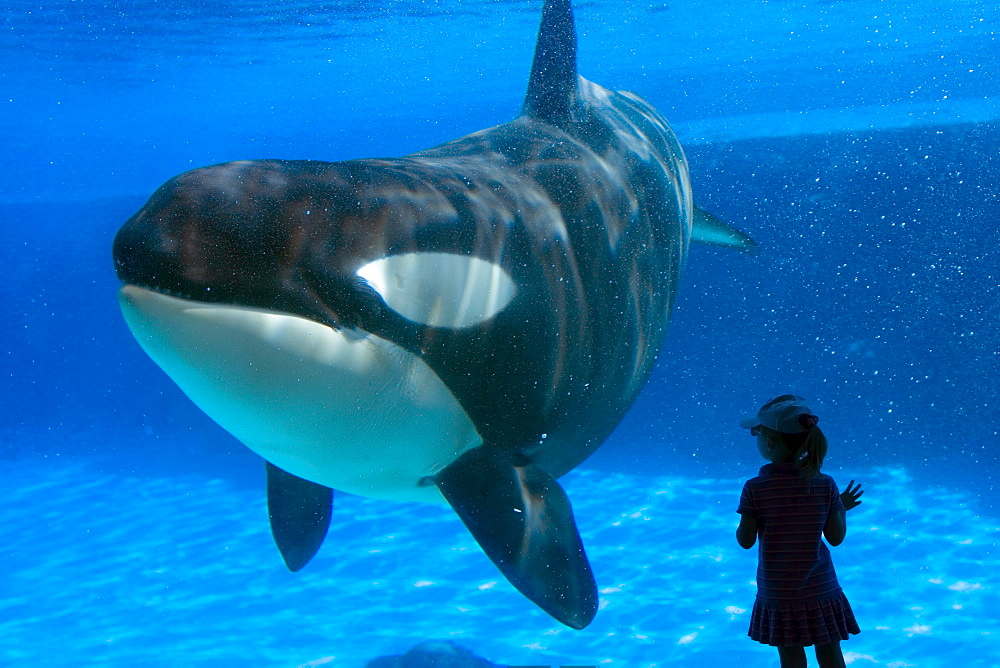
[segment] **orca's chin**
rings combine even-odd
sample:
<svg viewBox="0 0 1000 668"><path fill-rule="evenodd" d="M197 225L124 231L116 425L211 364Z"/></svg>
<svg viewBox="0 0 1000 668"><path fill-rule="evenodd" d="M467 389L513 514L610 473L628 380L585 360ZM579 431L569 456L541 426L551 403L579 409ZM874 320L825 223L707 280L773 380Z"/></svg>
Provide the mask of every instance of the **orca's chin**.
<svg viewBox="0 0 1000 668"><path fill-rule="evenodd" d="M482 441L471 421L450 391L424 361L391 342L359 330L336 330L299 316L253 308L207 303L177 298L132 285L124 285L118 297L126 322L143 349L205 413L255 452L287 472L327 487L372 498L442 502L437 486L422 483Z"/></svg>

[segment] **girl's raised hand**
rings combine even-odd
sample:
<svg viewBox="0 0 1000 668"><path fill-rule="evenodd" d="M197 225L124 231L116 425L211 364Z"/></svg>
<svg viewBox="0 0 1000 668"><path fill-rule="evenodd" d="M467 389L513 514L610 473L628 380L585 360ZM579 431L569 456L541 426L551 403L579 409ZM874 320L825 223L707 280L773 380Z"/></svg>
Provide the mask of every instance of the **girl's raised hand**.
<svg viewBox="0 0 1000 668"><path fill-rule="evenodd" d="M862 503L859 499L864 493L861 489L861 484L854 485L854 480L851 480L844 491L840 494L845 510L850 510L856 507ZM852 489L852 484L855 487Z"/></svg>

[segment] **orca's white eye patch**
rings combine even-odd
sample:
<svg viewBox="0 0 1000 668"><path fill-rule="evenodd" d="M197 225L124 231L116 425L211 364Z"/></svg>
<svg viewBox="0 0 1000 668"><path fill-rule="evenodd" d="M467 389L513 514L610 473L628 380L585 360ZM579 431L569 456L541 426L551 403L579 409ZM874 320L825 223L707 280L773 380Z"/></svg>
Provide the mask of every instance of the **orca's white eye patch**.
<svg viewBox="0 0 1000 668"><path fill-rule="evenodd" d="M497 264L476 257L449 253L428 252L394 255L370 262L356 271L357 275L366 280L380 295L388 306L409 320L435 327L461 328L478 324L494 316L506 307L516 294L516 286L507 272Z"/></svg>

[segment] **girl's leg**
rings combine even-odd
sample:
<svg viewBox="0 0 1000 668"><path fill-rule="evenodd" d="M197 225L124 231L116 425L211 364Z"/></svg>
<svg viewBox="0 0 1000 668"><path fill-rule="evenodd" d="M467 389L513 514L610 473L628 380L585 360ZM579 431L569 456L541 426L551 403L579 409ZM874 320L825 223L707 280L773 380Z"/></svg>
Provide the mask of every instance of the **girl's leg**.
<svg viewBox="0 0 1000 668"><path fill-rule="evenodd" d="M807 664L805 651L802 646L778 646L779 655L781 668L806 668Z"/></svg>
<svg viewBox="0 0 1000 668"><path fill-rule="evenodd" d="M815 650L817 661L821 668L845 668L845 661L841 650L839 641L835 641L830 643L822 645L816 645Z"/></svg>

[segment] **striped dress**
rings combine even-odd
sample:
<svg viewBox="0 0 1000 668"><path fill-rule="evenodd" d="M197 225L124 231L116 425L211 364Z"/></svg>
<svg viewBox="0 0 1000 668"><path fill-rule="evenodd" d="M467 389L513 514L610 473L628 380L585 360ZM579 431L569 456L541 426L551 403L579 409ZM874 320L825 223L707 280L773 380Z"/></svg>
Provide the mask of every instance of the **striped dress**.
<svg viewBox="0 0 1000 668"><path fill-rule="evenodd" d="M838 582L829 550L821 537L829 514L843 508L837 485L829 475L819 474L808 480L801 477L794 464L772 464L761 467L759 476L745 482L737 512L756 518L759 537L758 591L753 610L748 635L759 642L776 646L797 646L820 645L842 640L860 632L849 603Z"/></svg>

